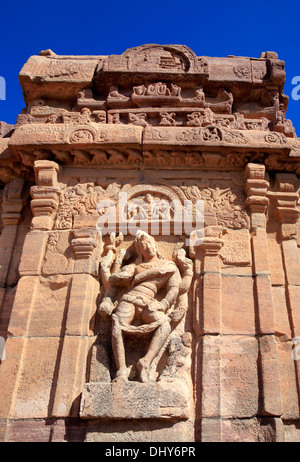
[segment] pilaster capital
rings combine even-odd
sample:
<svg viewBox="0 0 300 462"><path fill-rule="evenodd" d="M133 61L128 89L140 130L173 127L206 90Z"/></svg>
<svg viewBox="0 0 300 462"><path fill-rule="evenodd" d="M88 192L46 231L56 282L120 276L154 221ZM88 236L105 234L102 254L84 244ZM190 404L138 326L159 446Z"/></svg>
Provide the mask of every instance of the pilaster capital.
<svg viewBox="0 0 300 462"><path fill-rule="evenodd" d="M194 242L197 244L191 245L190 250L190 256L193 258L199 258L199 253L202 253L203 256L209 256L213 257L218 256L218 253L224 244L221 238L224 230L224 228L220 226L208 226L202 230L193 231L196 235L195 242L192 234L190 238L192 244Z"/></svg>
<svg viewBox="0 0 300 462"><path fill-rule="evenodd" d="M57 187L45 186L31 186L30 192L32 197L31 204L31 209L34 217L32 221L32 228L37 229L44 229L46 230L51 229L55 213L58 207L61 194L61 190Z"/></svg>
<svg viewBox="0 0 300 462"><path fill-rule="evenodd" d="M17 225L21 217L21 213L24 203L22 197L22 193L24 185L24 178L15 178L6 185L4 189L3 200L3 204L2 204L4 212L1 217L4 226L11 225Z"/></svg>
<svg viewBox="0 0 300 462"><path fill-rule="evenodd" d="M34 169L37 186L44 186L57 187L57 175L60 169L59 165L55 162L47 160L38 160L34 162Z"/></svg>
<svg viewBox="0 0 300 462"><path fill-rule="evenodd" d="M299 199L299 194L295 190L297 180L297 176L293 174L287 174L276 174L275 181L275 186L276 190L273 194L276 206L275 215L280 224L280 237L282 240L289 239L296 239L297 235L296 223L297 223L300 213L297 207L297 203Z"/></svg>
<svg viewBox="0 0 300 462"><path fill-rule="evenodd" d="M91 257L94 251L97 246L97 231L90 229L77 229L73 230L74 238L71 243L76 259L87 259Z"/></svg>
<svg viewBox="0 0 300 462"><path fill-rule="evenodd" d="M269 182L265 178L265 166L260 164L249 163L246 167L246 175L247 179L246 184L246 190L247 198L245 204L249 208L251 216L251 229L266 228L266 214L269 204L269 200L267 196L269 187Z"/></svg>
<svg viewBox="0 0 300 462"><path fill-rule="evenodd" d="M224 244L222 240L220 238L214 237L204 237L203 242L200 246L200 250L201 248L204 253L204 256L217 256Z"/></svg>

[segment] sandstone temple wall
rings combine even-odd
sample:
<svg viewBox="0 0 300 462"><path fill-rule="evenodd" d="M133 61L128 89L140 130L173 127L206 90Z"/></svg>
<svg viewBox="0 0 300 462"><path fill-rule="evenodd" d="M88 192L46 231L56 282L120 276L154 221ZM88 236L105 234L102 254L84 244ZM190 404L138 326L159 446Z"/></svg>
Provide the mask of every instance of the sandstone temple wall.
<svg viewBox="0 0 300 462"><path fill-rule="evenodd" d="M261 58L220 58L198 57L188 47L177 45L146 45L125 51L121 56L57 56L50 49L30 58L19 74L26 106L13 126L0 122L1 233L0 238L0 335L2 342L0 369L0 441L196 442L201 441L300 441L300 357L298 352L300 337L300 201L300 144L291 121L285 119L288 98L284 95L284 63L272 52L262 53ZM199 200L205 208L201 242L186 245L191 232L182 226L178 233L175 202L183 213L186 201L194 207ZM155 232L148 223L137 235L124 233L124 221L151 218L157 211ZM115 206L115 235L98 232L99 219L108 213ZM120 193L126 193L126 218L120 214ZM168 217L170 222L169 234L162 231Z"/></svg>

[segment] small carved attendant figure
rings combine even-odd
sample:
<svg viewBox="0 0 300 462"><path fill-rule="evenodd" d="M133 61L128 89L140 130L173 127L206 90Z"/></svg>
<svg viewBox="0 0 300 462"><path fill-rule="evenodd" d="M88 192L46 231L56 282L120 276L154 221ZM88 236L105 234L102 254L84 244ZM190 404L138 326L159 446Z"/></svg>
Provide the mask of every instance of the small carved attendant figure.
<svg viewBox="0 0 300 462"><path fill-rule="evenodd" d="M137 125L141 126L146 127L148 124L146 120L147 116L147 113L139 113L137 114L133 113L129 113L128 118L130 124Z"/></svg>
<svg viewBox="0 0 300 462"><path fill-rule="evenodd" d="M89 108L83 108L81 111L81 113L78 119L78 123L85 124L90 123L91 121L91 112Z"/></svg>
<svg viewBox="0 0 300 462"><path fill-rule="evenodd" d="M111 86L109 91L109 95L107 95L111 98L122 99L127 100L128 98L120 93L119 94L118 87L116 86Z"/></svg>
<svg viewBox="0 0 300 462"><path fill-rule="evenodd" d="M205 94L203 90L203 87L201 86L195 89L195 98L197 101L198 102L202 104L203 105L205 101Z"/></svg>
<svg viewBox="0 0 300 462"><path fill-rule="evenodd" d="M126 365L125 350L123 336L123 332L140 333L154 332L146 355L138 361L137 366L140 382L148 382L152 363L165 344L171 331L171 316L180 292L181 282L181 276L178 268L175 263L162 257L158 252L154 238L142 231L138 231L135 240L135 247L141 261L125 266L110 276L109 284L125 289L112 317L113 321L112 332L112 345L117 369L116 380L128 380L129 371ZM100 311L107 311L108 300L106 296L100 306ZM157 297L159 293L163 293L163 297L159 301Z"/></svg>
<svg viewBox="0 0 300 462"><path fill-rule="evenodd" d="M175 126L176 124L176 119L175 121L176 113L170 113L164 112L160 113L160 115L161 120L159 125L164 126Z"/></svg>
<svg viewBox="0 0 300 462"><path fill-rule="evenodd" d="M141 96L145 95L146 91L146 87L143 85L139 86L137 86L133 87L133 93L137 95Z"/></svg>
<svg viewBox="0 0 300 462"><path fill-rule="evenodd" d="M202 116L200 112L194 112L190 114L187 114L187 125L190 126L201 126L202 124Z"/></svg>
<svg viewBox="0 0 300 462"><path fill-rule="evenodd" d="M92 112L93 119L95 122L103 124L106 123L106 112L101 110L96 110Z"/></svg>
<svg viewBox="0 0 300 462"><path fill-rule="evenodd" d="M120 114L118 113L114 113L112 114L108 114L108 123L115 124L119 124L121 123L120 118Z"/></svg>
<svg viewBox="0 0 300 462"><path fill-rule="evenodd" d="M178 86L178 85L171 83L170 88L171 89L170 94L173 96L181 96L181 87Z"/></svg>

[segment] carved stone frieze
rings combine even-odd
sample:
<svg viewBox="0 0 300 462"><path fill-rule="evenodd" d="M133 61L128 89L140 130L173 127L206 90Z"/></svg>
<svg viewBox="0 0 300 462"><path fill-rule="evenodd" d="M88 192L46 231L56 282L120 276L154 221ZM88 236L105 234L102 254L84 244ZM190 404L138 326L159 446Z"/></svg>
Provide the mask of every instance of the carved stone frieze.
<svg viewBox="0 0 300 462"><path fill-rule="evenodd" d="M203 201L206 220L211 224L217 224L229 228L237 229L249 227L249 218L244 204L246 197L242 187L234 186L226 187L216 181L210 180L205 185L177 186L165 181L163 185L159 184L145 184L141 185L127 184L123 185L118 181L113 182L104 188L93 183L78 184L61 189L61 194L54 225L54 229L73 229L75 217L88 216L94 217L93 222L95 227L99 216L107 216L110 207L115 208L116 219L118 224L120 217L119 202L121 193L126 193L126 206L124 219L132 222L132 227L135 222L140 224L140 220L148 220L150 226L151 219L158 223L158 234L164 219L170 219L170 233L174 231L177 204L179 204L181 217L183 213L184 201L189 201L194 207L197 201ZM194 224L196 209L192 210L192 222Z"/></svg>
<svg viewBox="0 0 300 462"><path fill-rule="evenodd" d="M35 160L56 160L59 164L92 165L111 168L122 163L125 169L133 167L198 168L216 167L221 169L232 168L244 169L247 162L261 160L271 170L287 170L291 172L299 172L299 148L294 138L286 137L283 133L258 129L252 131L245 129L245 119L239 118L235 122L239 129L230 128L230 123L224 124L217 118L212 122L201 125L202 115L196 112L188 121L189 125L183 127L180 120L176 118L176 113L161 111L156 114L160 117L161 126L152 126L146 113L135 114L128 111L131 122L125 125L121 123L98 124L91 122L84 125L72 124L39 124L23 125L12 136L9 141L9 147L27 167L32 167ZM221 156L216 152L215 147L222 148ZM45 138L44 144L39 143L43 132ZM122 148L118 141L122 139Z"/></svg>

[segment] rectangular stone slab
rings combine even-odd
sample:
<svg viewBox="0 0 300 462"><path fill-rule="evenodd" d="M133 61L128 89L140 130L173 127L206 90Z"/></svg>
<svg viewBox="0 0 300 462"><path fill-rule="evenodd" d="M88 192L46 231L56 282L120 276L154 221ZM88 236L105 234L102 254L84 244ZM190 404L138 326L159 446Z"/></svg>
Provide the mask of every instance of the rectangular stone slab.
<svg viewBox="0 0 300 462"><path fill-rule="evenodd" d="M164 381L153 383L125 382L114 382L110 383L98 382L86 383L82 395L80 417L86 419L98 419L102 418L117 419L148 419L152 418L177 420L188 419L190 416L189 390L184 380L180 379L172 379L169 381Z"/></svg>
<svg viewBox="0 0 300 462"><path fill-rule="evenodd" d="M9 145L12 149L16 146L31 145L31 146L40 145L56 145L58 144L71 146L86 145L90 146L93 145L100 146L104 148L123 144L133 146L140 146L142 143L142 127L128 125L98 124L80 125L74 126L71 124L27 124L17 128L9 141Z"/></svg>

